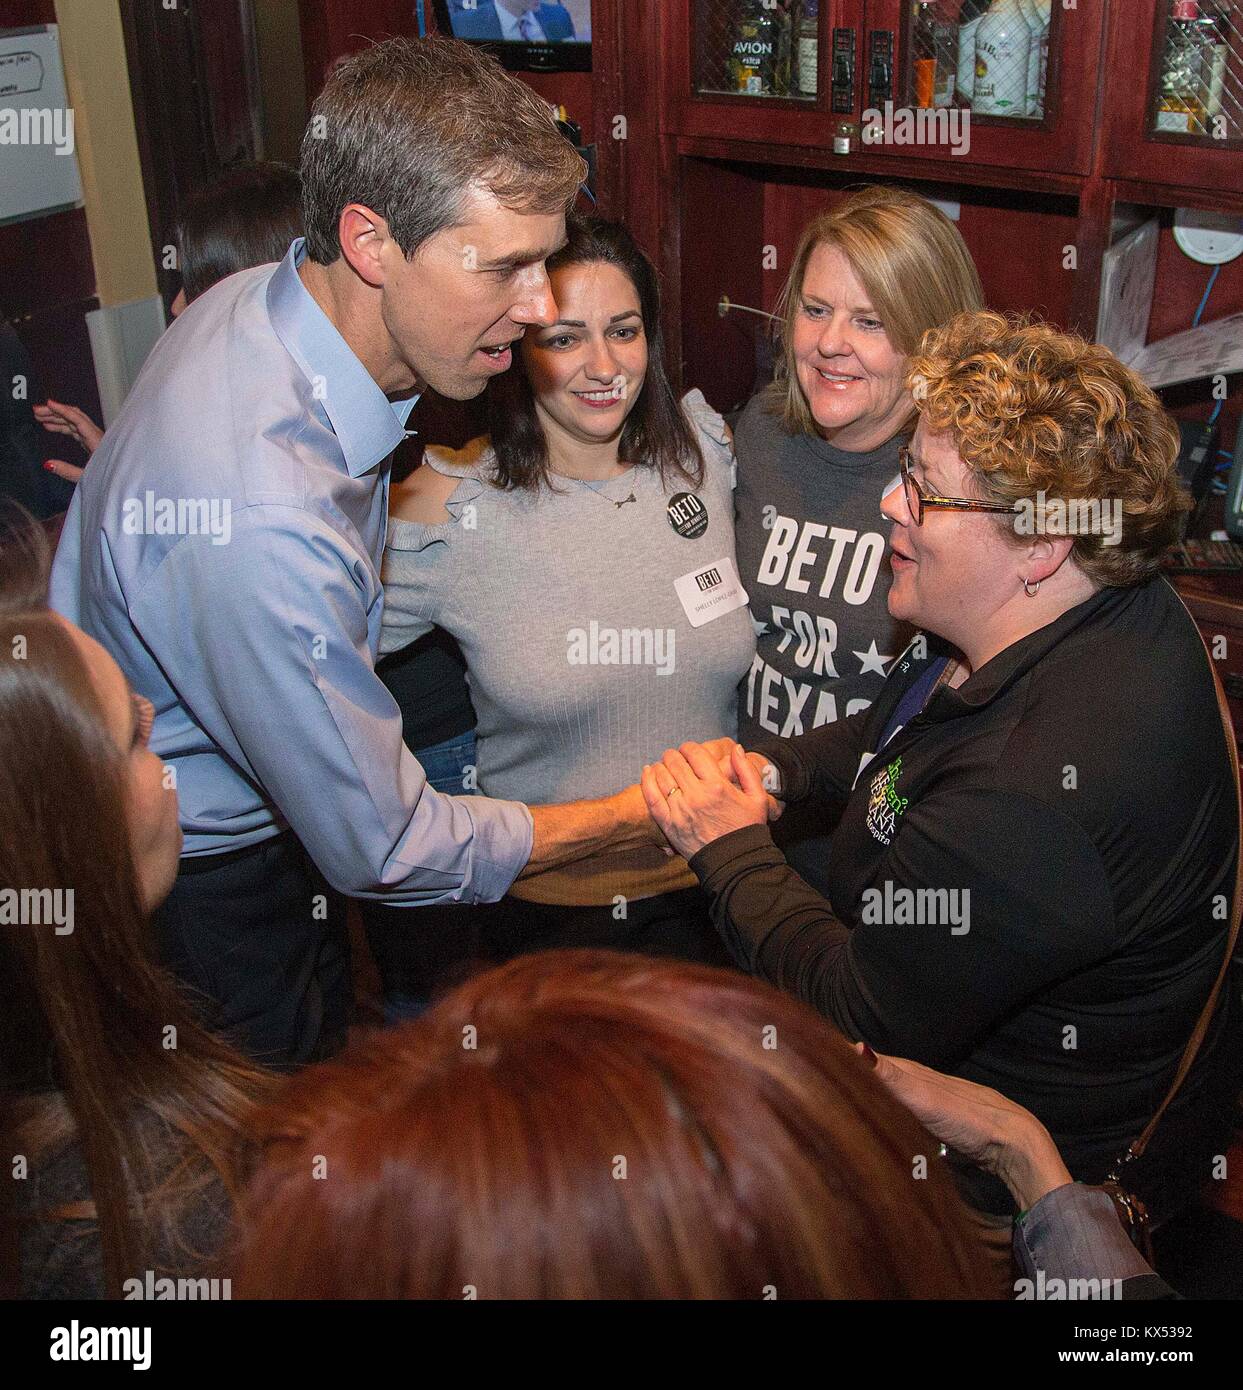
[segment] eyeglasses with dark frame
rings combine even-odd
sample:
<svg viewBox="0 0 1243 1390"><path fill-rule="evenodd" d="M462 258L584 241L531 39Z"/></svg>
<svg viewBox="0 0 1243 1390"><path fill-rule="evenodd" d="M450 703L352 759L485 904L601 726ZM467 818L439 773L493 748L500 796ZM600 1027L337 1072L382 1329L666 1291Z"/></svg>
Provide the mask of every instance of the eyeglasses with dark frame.
<svg viewBox="0 0 1243 1390"><path fill-rule="evenodd" d="M1013 513L1016 509L1015 504L996 503L973 499L943 497L924 492L912 471L913 456L908 446L899 449L900 473L909 510L916 526L922 525L924 507L934 507L947 509L999 513Z"/></svg>

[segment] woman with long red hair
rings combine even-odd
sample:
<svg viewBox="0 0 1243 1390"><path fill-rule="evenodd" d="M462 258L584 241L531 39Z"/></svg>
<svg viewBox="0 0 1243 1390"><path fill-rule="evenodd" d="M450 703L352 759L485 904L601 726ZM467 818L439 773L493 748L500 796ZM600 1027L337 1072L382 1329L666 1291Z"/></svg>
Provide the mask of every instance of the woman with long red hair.
<svg viewBox="0 0 1243 1390"><path fill-rule="evenodd" d="M907 1062L857 1051L807 1006L749 977L698 964L579 949L522 956L464 983L417 1021L375 1035L344 1055L294 1076L256 1122L263 1158L243 1205L236 1296L268 1298L638 1298L693 1299L976 1297L1020 1292L989 1281L983 1247L958 1197L934 1133L1002 1177L1031 1215L1015 1246L1021 1267L1060 1276L1134 1279L1128 1297L1168 1293L1127 1242L1106 1195L1073 1185L1043 1125L996 1093Z"/></svg>

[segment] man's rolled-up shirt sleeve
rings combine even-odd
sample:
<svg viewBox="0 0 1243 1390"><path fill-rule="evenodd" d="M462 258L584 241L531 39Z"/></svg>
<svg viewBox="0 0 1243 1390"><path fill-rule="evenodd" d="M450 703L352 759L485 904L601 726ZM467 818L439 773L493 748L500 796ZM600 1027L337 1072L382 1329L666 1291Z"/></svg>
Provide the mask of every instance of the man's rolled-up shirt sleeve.
<svg viewBox="0 0 1243 1390"><path fill-rule="evenodd" d="M963 789L930 796L908 808L892 845L879 861L858 902L842 906L843 918L789 867L764 826L745 827L706 846L689 861L710 899L712 918L740 965L811 1003L848 1035L877 1049L943 1069L958 1065L984 1035L1039 990L1112 949L1113 903L1095 846L1080 826L1033 798ZM903 891L945 890L935 902L939 922L900 920L890 906Z"/></svg>
<svg viewBox="0 0 1243 1390"><path fill-rule="evenodd" d="M262 786L334 888L403 905L493 901L502 896L530 856L533 829L530 813L521 803L442 795L429 786L419 764L403 743L400 710L375 672L368 643L369 607L378 602L359 561L345 559L330 528L295 507L251 507L233 516L229 543L216 546L208 536L186 536L170 552L131 602L131 617L167 672L194 671L194 678L180 692L192 716L219 747Z"/></svg>

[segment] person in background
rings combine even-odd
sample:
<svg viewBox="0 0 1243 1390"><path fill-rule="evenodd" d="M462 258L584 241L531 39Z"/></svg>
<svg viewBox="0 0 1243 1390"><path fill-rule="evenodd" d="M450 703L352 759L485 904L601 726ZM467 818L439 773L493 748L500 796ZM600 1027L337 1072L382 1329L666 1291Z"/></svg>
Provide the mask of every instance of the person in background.
<svg viewBox="0 0 1243 1390"><path fill-rule="evenodd" d="M300 180L296 170L275 162L258 162L236 166L188 199L176 236L183 284L169 307L173 319L214 284L244 269L281 260L293 240L302 234ZM72 438L90 457L98 447L104 431L80 408L50 399L34 408L34 416L46 429ZM43 466L60 478L73 482L80 480L84 468L59 459L48 459Z"/></svg>
<svg viewBox="0 0 1243 1390"><path fill-rule="evenodd" d="M352 1005L344 895L384 897L408 907L499 899L515 879L605 849L647 844L653 836L637 786L588 802L546 807L437 793L403 743L400 711L374 671L385 599L379 575L387 518L390 461L420 391L469 400L509 365L512 342L556 318L544 262L564 241L565 218L587 169L536 94L477 48L448 39L390 39L350 57L321 90L303 144L304 239L294 240L281 264L242 271L210 289L162 336L100 448L104 469L87 469L67 516L52 572L52 606L107 643L128 677L156 706L152 745L176 774L186 848L178 881L154 920L165 961L200 992L212 1026L273 1066L297 1066L342 1044Z"/></svg>
<svg viewBox="0 0 1243 1390"><path fill-rule="evenodd" d="M128 683L104 648L45 607L47 545L34 525L6 532L0 553L0 887L28 903L20 922L7 912L0 927L0 1124L6 1158L0 1169L0 1220L15 1267L6 1271L13 1292L29 1298L121 1297L126 1279L208 1275L223 1242L248 1153L244 1131L254 1106L270 1090L270 1079L199 1025L171 979L149 956L146 921L176 878L181 839L176 796L148 742L153 708Z"/></svg>
<svg viewBox="0 0 1243 1390"><path fill-rule="evenodd" d="M900 189L869 185L811 221L800 238L777 308L782 337L774 382L751 400L734 430L738 472L736 531L739 565L758 633L756 658L740 692L739 735L746 747L764 736L797 737L866 708L881 690L887 666L909 641L910 629L885 608L889 580L879 499L898 475L898 453L914 428L914 405L905 383L909 357L925 331L983 303L977 271L956 227L931 202ZM791 807L773 833L794 867L822 893L830 827L819 807Z"/></svg>
<svg viewBox="0 0 1243 1390"><path fill-rule="evenodd" d="M735 568L732 517L733 459L724 422L695 391L679 407L664 368L657 275L628 232L618 223L572 217L567 242L547 263L559 318L527 332L520 362L489 387L490 433L457 452L429 449L424 463L394 495L384 568L385 608L380 650L391 653L438 623L462 646L476 715L478 786L486 795L536 802L597 797L626 784L635 764L697 728L706 741L731 741L737 729L735 692L751 661L755 642ZM723 963L727 960L688 866L652 845L596 855L514 883L501 906L488 912L491 948L503 955L555 945L603 945ZM380 907L367 915L373 930L402 931L391 910Z"/></svg>
<svg viewBox="0 0 1243 1390"><path fill-rule="evenodd" d="M650 810L672 845L685 855L711 898L713 918L739 964L808 1000L852 1038L998 1090L1046 1124L1075 1179L1098 1183L1154 1115L1220 974L1226 979L1198 1057L1146 1152L1127 1174L1157 1221L1180 1209L1208 1179L1229 1132L1243 1030L1236 975L1224 974L1239 836L1239 809L1211 663L1192 618L1158 568L1189 504L1177 475L1178 433L1150 388L1106 349L1044 326L974 312L928 332L912 361L910 383L921 419L902 466L904 484L886 496L894 579L887 598L892 615L921 629L868 710L802 737L756 743L754 763L735 750L728 779L714 757L688 744L643 774ZM790 868L767 830L767 791L795 803L811 796L841 812L830 846L827 901ZM1013 1207L1006 1193L971 1182L972 1201L1008 1253Z"/></svg>
<svg viewBox="0 0 1243 1390"><path fill-rule="evenodd" d="M1123 1296L1169 1293L1130 1245L1116 1218L1100 1222L1099 1197L1071 1186L1040 1124L993 1093L882 1057L874 1069L813 1011L751 978L701 965L578 950L532 954L480 974L444 997L418 1021L372 1035L340 1057L292 1077L255 1123L262 1157L244 1198L233 1260L235 1297L267 1299L669 1299L982 1298L990 1294L985 1257L934 1140L906 1107L1005 1175L1031 1209L1023 1224L1022 1265L1054 1277L1119 1279Z"/></svg>

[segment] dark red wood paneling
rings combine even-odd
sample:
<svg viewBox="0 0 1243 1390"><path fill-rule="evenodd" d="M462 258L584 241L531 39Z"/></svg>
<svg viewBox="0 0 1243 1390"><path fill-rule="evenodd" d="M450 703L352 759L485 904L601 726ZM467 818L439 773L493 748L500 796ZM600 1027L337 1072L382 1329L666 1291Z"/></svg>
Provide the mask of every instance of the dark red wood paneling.
<svg viewBox="0 0 1243 1390"><path fill-rule="evenodd" d="M681 352L682 386L701 388L711 405L724 412L745 401L751 393L755 372L757 338L766 332L768 321L746 313L719 314L717 307L723 294L735 302L758 308L766 307L766 275L762 266L765 241L763 185L753 172L697 160L682 160L680 185L681 301Z"/></svg>

